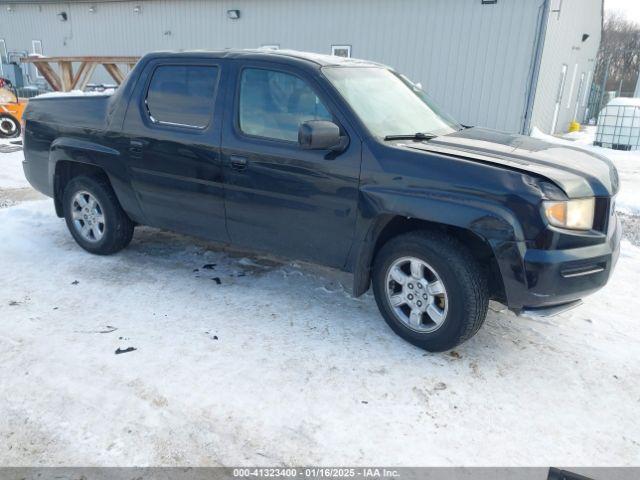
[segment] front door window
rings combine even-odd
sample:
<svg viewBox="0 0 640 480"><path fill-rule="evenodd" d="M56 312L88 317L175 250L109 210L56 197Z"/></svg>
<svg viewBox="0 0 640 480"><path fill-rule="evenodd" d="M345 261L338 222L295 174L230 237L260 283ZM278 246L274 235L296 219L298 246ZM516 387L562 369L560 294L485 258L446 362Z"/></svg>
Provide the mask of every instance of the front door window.
<svg viewBox="0 0 640 480"><path fill-rule="evenodd" d="M284 72L253 68L248 68L242 71L240 86L239 117L239 125L242 132L249 135L293 142L297 142L299 125L310 120L333 120L326 108L308 84L298 77Z"/></svg>

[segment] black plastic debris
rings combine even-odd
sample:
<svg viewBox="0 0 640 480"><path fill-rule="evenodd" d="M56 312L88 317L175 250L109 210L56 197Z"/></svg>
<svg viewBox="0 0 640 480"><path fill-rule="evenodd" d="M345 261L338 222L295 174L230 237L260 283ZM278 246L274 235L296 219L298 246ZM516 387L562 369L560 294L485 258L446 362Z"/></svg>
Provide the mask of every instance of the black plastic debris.
<svg viewBox="0 0 640 480"><path fill-rule="evenodd" d="M76 285L80 283L79 282L78 280L73 280L75 281L71 282L72 285Z"/></svg>
<svg viewBox="0 0 640 480"><path fill-rule="evenodd" d="M217 285L220 285L222 283L220 278L218 277L213 277L212 280L216 282Z"/></svg>
<svg viewBox="0 0 640 480"><path fill-rule="evenodd" d="M216 269L214 268L218 265L216 264L206 264L202 266L202 269L206 269L211 270Z"/></svg>
<svg viewBox="0 0 640 480"><path fill-rule="evenodd" d="M137 349L133 347L129 347L125 349L122 349L118 348L115 352L116 355L131 352L137 350Z"/></svg>
<svg viewBox="0 0 640 480"><path fill-rule="evenodd" d="M593 480L589 477L583 476L566 470L562 470L554 467L550 467L548 474L547 480Z"/></svg>

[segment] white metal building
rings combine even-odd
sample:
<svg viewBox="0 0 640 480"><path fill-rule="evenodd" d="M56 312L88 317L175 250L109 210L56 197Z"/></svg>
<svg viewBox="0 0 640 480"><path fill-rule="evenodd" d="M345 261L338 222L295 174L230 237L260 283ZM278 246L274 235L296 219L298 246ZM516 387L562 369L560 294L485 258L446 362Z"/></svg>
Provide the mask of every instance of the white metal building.
<svg viewBox="0 0 640 480"><path fill-rule="evenodd" d="M0 0L0 53L4 61L11 52L38 53L49 56L88 55L141 55L150 51L172 49L203 49L272 47L340 54L378 61L392 66L423 86L438 103L464 124L479 125L514 132L528 132L533 125L546 132L565 130L572 119L583 120L601 34L603 0L132 0L58 1Z"/></svg>

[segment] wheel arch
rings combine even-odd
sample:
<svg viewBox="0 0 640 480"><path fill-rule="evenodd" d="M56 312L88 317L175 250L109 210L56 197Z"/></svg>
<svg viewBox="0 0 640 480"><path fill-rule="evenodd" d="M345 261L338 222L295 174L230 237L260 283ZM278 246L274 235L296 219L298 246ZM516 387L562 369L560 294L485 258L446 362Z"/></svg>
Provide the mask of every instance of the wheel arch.
<svg viewBox="0 0 640 480"><path fill-rule="evenodd" d="M73 160L61 160L56 162L53 177L53 195L55 210L58 217L63 217L63 211L62 200L65 188L69 181L75 177L82 175L101 178L110 183L109 177L103 169L92 164Z"/></svg>
<svg viewBox="0 0 640 480"><path fill-rule="evenodd" d="M62 206L62 195L69 180L76 176L81 175L97 176L108 181L122 207L131 219L139 223L144 223L144 218L136 196L133 190L126 167L121 158L120 152L114 149L97 143L70 137L62 137L55 140L51 145L49 155L49 175L56 213L59 217L63 217Z"/></svg>
<svg viewBox="0 0 640 480"><path fill-rule="evenodd" d="M366 235L362 240L359 248L353 258L350 270L353 274L353 296L360 296L368 290L371 282L371 269L376 255L385 243L394 238L405 233L420 230L439 231L455 238L468 248L472 255L480 264L487 276L491 298L501 301L506 301L506 292L497 256L495 250L495 243L489 239L478 225L483 224L486 231L486 226L483 222L479 222L463 225L424 218L419 218L403 215L381 214L372 221ZM494 227L498 227L502 222L494 220ZM499 235L504 235L504 228Z"/></svg>

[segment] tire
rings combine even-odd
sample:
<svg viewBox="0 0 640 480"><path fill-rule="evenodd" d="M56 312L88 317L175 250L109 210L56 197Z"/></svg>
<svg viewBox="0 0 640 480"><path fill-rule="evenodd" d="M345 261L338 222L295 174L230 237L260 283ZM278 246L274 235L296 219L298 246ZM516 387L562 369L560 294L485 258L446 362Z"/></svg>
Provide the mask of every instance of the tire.
<svg viewBox="0 0 640 480"><path fill-rule="evenodd" d="M478 331L486 318L489 297L487 281L479 265L465 246L455 238L440 232L416 231L393 238L382 247L376 256L373 268L373 289L377 305L387 324L401 337L414 345L431 352L437 352L449 350L469 339ZM413 276L413 264L418 264L417 274ZM409 300L409 295L414 292L419 293ZM395 282L396 277L405 284ZM417 304L422 297L422 306Z"/></svg>
<svg viewBox="0 0 640 480"><path fill-rule="evenodd" d="M0 138L11 138L19 136L21 131L21 127L20 123L13 115L7 114L0 114Z"/></svg>
<svg viewBox="0 0 640 480"><path fill-rule="evenodd" d="M93 254L106 255L115 253L126 247L131 241L134 230L134 224L122 209L111 186L107 180L96 177L86 176L78 176L71 179L65 187L62 200L64 215L68 229L75 240L82 248ZM91 199L95 200L96 208L92 207ZM89 235L85 235L89 229ZM84 199L85 204L81 205Z"/></svg>

